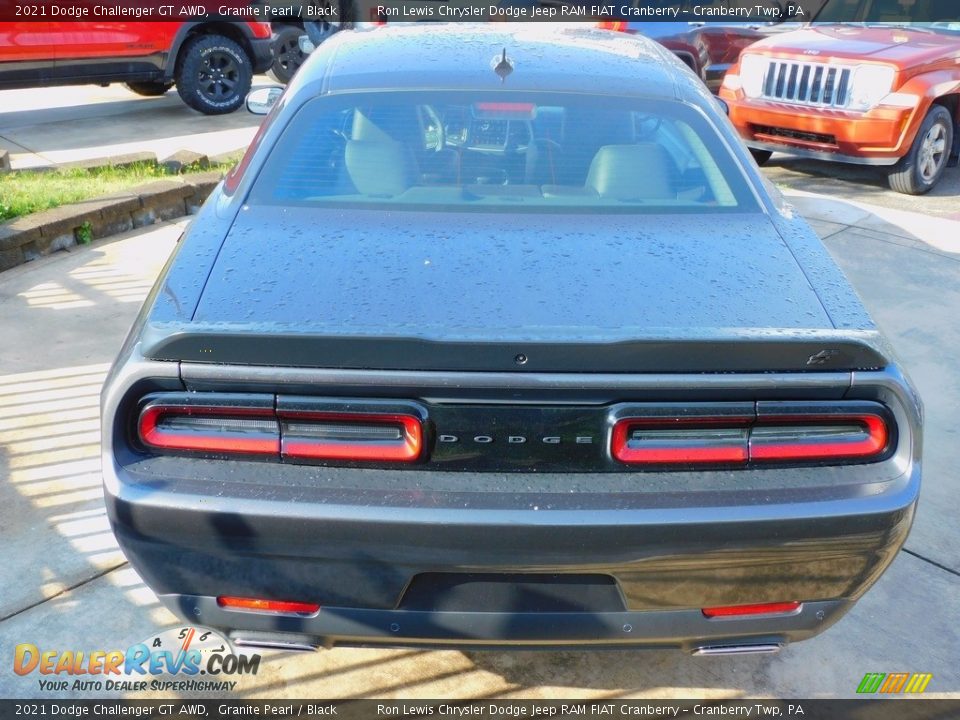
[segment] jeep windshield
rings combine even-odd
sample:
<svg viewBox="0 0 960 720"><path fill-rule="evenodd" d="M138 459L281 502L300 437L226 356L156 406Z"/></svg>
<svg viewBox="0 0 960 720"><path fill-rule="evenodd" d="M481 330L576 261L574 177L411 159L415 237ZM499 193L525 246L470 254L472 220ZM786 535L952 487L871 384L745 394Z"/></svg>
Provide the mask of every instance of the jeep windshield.
<svg viewBox="0 0 960 720"><path fill-rule="evenodd" d="M759 206L738 161L710 119L698 109L676 101L563 94L435 91L349 94L320 97L307 102L285 130L262 170L248 200L251 204L404 209L563 212L716 212L757 211Z"/></svg>
<svg viewBox="0 0 960 720"><path fill-rule="evenodd" d="M960 4L955 0L829 0L816 16L813 22L822 23L851 23L871 25L898 25L907 26L911 29L941 33L960 34Z"/></svg>

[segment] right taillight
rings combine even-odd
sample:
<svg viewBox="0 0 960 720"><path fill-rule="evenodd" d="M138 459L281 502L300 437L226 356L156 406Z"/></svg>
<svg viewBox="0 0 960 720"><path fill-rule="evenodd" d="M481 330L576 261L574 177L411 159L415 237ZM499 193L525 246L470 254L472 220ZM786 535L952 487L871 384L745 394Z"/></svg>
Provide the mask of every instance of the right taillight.
<svg viewBox="0 0 960 720"><path fill-rule="evenodd" d="M611 456L622 463L641 466L688 465L710 465L735 466L751 463L814 463L872 461L884 457L893 445L894 431L892 416L882 405L870 402L859 402L843 405L818 402L758 402L754 414L730 412L712 414L702 410L690 414L671 416L660 411L653 415L620 417L615 421L611 437Z"/></svg>
<svg viewBox="0 0 960 720"><path fill-rule="evenodd" d="M880 455L886 450L889 440L889 433L885 419L881 415L863 414L815 417L802 416L772 416L764 419L767 424L755 426L750 432L749 455L752 461L773 461L836 460L869 458Z"/></svg>

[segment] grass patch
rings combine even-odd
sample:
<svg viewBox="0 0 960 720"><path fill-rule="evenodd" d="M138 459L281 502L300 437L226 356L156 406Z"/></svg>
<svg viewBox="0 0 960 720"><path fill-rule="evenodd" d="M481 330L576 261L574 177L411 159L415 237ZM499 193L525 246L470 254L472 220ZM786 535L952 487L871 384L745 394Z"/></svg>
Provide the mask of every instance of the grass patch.
<svg viewBox="0 0 960 720"><path fill-rule="evenodd" d="M153 163L143 163L124 167L111 167L91 169L74 169L55 171L14 171L0 176L0 222L43 210L118 192L154 180L172 177L164 168ZM185 174L215 170L226 172L231 168L230 164L212 165L205 170L198 167L185 169Z"/></svg>

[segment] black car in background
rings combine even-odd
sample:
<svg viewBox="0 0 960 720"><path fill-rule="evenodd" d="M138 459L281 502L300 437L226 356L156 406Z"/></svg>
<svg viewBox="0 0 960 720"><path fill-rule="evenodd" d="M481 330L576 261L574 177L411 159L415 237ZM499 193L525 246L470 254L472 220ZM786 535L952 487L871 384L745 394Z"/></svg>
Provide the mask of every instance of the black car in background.
<svg viewBox="0 0 960 720"><path fill-rule="evenodd" d="M248 152L195 218L145 304L103 389L103 471L109 520L128 559L168 608L245 643L297 648L337 644L504 646L675 647L705 655L771 651L829 628L876 582L908 536L920 486L921 407L879 332L813 231L771 190L711 95L668 51L648 39L584 27L544 34L530 27L450 27L440 34L425 26L339 34L316 51L271 110ZM250 97L249 107L266 110L269 89Z"/></svg>

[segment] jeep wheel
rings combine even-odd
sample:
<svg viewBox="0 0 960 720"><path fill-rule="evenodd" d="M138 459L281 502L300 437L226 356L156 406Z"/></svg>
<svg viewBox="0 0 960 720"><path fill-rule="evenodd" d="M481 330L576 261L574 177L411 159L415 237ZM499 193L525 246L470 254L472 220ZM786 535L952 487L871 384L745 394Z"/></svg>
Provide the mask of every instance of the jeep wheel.
<svg viewBox="0 0 960 720"><path fill-rule="evenodd" d="M750 152L758 166L763 166L769 161L772 155L772 151L750 148Z"/></svg>
<svg viewBox="0 0 960 720"><path fill-rule="evenodd" d="M299 37L304 34L303 30L295 26L289 25L277 25L272 43L274 56L274 62L268 73L281 84L287 84L306 59L306 55L299 48Z"/></svg>
<svg viewBox="0 0 960 720"><path fill-rule="evenodd" d="M223 114L235 111L242 105L251 86L253 71L251 60L241 46L228 38L213 34L196 36L186 42L179 56L175 76L178 93L184 102L190 107L208 115Z"/></svg>
<svg viewBox="0 0 960 720"><path fill-rule="evenodd" d="M953 139L953 120L949 111L941 105L934 105L925 118L909 151L889 172L888 179L890 187L897 192L912 195L919 195L929 192L940 179L948 163Z"/></svg>
<svg viewBox="0 0 960 720"><path fill-rule="evenodd" d="M149 97L161 96L165 94L169 89L173 87L174 83L170 82L157 82L145 81L143 82L130 82L126 83L127 88L138 95Z"/></svg>

